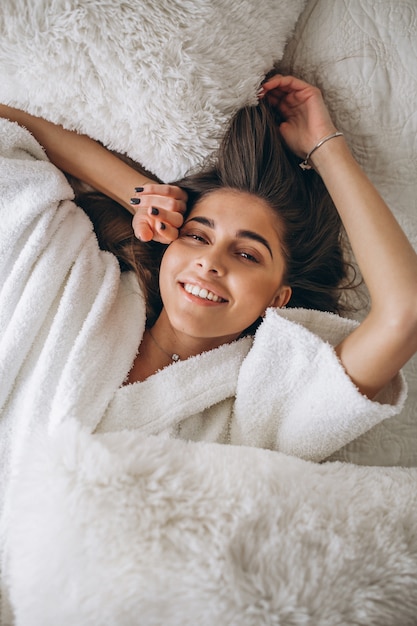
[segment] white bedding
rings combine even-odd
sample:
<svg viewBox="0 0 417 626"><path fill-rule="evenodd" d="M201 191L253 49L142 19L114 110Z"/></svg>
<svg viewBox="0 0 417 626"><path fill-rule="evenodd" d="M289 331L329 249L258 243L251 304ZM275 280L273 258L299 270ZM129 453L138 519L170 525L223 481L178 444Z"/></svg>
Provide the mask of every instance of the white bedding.
<svg viewBox="0 0 417 626"><path fill-rule="evenodd" d="M14 512L11 527L14 549L11 575L13 599L17 612L17 626L230 626L415 626L417 610L417 516L416 469L357 467L339 463L320 465L264 450L150 438L127 431L93 438L69 421L48 440L28 451L19 486L14 493Z"/></svg>
<svg viewBox="0 0 417 626"><path fill-rule="evenodd" d="M12 592L20 626L98 626L107 624L183 626L188 624L252 626L279 624L415 626L417 610L417 358L405 368L411 393L401 417L388 421L339 452L339 458L366 465L413 465L413 469L362 467L341 463L317 465L261 450L163 440L116 433L93 438L69 421L31 451L14 503L18 523L13 525ZM339 128L344 131L356 155L397 215L413 243L417 246L417 112L417 6L414 0L298 0L194 0L134 0L97 2L93 0L39 0L3 0L0 12L0 99L83 131L138 160L163 179L175 178L201 162L217 144L223 126L236 107L256 100L257 86L274 62L321 86Z"/></svg>
<svg viewBox="0 0 417 626"><path fill-rule="evenodd" d="M214 150L231 113L244 104L256 102L256 93L265 74L282 56L284 46L306 0L210 0L127 0L106 0L105 4L96 0L37 0L36 10L30 0L2 0L0 15L0 99L73 129L86 133L118 151L126 153L164 180L176 180L205 159Z"/></svg>
<svg viewBox="0 0 417 626"><path fill-rule="evenodd" d="M417 248L417 184L415 174L417 163L417 62L417 7L414 0L364 0L352 2L322 0L252 0L238 1L130 0L121 6L118 0L110 0L98 10L96 0L57 0L52 4L44 0L34 9L27 0L3 0L0 15L0 99L73 129L85 132L135 159L164 180L174 179L202 163L217 145L222 129L234 110L245 103L255 102L258 84L276 62L283 71L293 72L321 86L338 127L343 130L355 154L402 224L413 243ZM383 424L332 457L361 464L417 466L417 356L404 368L409 385L409 398L401 416Z"/></svg>
<svg viewBox="0 0 417 626"><path fill-rule="evenodd" d="M205 611L204 594L211 605L226 588L212 571L224 572L232 597L242 583L242 568L258 568L254 556L262 543L261 555L279 551L278 571L283 557L281 543L293 536L294 511L305 494L297 487L290 497L285 490L293 472L314 492L317 480L327 484L327 500L317 515L331 515L337 527L356 497L359 503L350 514L360 526L363 493L385 502L375 518L392 509L383 531L377 534L385 560L402 555L413 566L416 548L408 518L413 516L409 492L413 472L400 472L404 483L390 495L391 486L366 483L359 489L344 491L345 505L336 513L342 497L338 474L307 463L304 468L282 452L260 462L270 469L264 475L259 467L249 482L246 475L262 457L260 449L254 457L245 446L272 448L306 459L320 460L358 433L399 410L406 393L400 376L373 403L358 393L327 342L338 343L354 323L334 315L299 309L269 310L252 343L249 337L165 369L139 385L120 387L133 360L144 326L144 302L134 277L125 272L121 278L115 257L99 250L89 218L69 200L72 191L63 175L49 162L31 135L15 124L0 119L0 195L2 234L0 241L0 376L2 383L0 402L1 513L0 520L1 584L7 581L18 624L93 624L113 622L108 616L126 612L129 625L133 611L148 612L145 623L158 623L162 613L153 613L153 595L147 604L137 587L148 597L149 587L142 579L145 572L160 585L173 567L169 603L185 603L185 582L193 573L197 581L188 591L188 615L199 624ZM352 528L340 532L344 546L336 563L330 563L330 524L323 537L314 525L309 534L320 546L319 562L325 566L328 577L344 577L347 554L352 561ZM282 585L292 587L299 581L298 564L281 577L261 557L260 592L266 604L260 616L289 611L268 598L268 589ZM197 441L211 441L231 425L227 439L236 445L180 448L168 435L182 421L198 429ZM316 608L317 594L327 597L321 580L302 589L297 610L310 612L321 619L329 611L336 622L346 600ZM376 537L374 528L355 541L355 577L350 584L350 593L379 570L373 559L361 569L356 560ZM213 547L211 575L205 576L206 559L201 549L175 557L168 546L182 527L184 546L197 538ZM250 596L213 606L212 620L244 622ZM233 574L224 559L232 530L232 545L248 541L249 558L238 554ZM402 567L395 566L378 590L378 603L403 576ZM235 501L246 501L243 513L256 527L265 516L262 535L248 538L248 528ZM128 572L123 583L119 580L112 600L105 591L114 577L112 569ZM235 488L226 503L222 502L226 471ZM176 485L174 495L160 473L166 467ZM171 519L179 506L182 514L168 526L163 518ZM64 608L56 586L69 596ZM391 485L400 479L393 472L385 474ZM285 514L276 518L274 507L284 505ZM160 556L156 562L144 556L157 550ZM237 466L229 447L243 457ZM252 488L265 478L266 484L255 494ZM214 493L219 499L208 521ZM153 505L154 492L161 501L156 512ZM390 528L400 521L394 540ZM156 542L148 532L159 528ZM178 568L188 571L185 577L177 577ZM313 498L301 520L317 501ZM307 532L301 523L296 535ZM354 606L347 614L354 616L358 609ZM387 615L396 607L387 603ZM351 474L348 465L340 475ZM224 526L225 514L232 525Z"/></svg>

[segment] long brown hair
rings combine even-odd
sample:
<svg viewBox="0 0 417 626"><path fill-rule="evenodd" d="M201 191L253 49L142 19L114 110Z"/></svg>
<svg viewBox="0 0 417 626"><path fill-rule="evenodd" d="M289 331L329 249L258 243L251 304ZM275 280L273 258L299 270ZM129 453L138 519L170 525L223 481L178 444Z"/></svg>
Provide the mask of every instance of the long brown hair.
<svg viewBox="0 0 417 626"><path fill-rule="evenodd" d="M218 189L228 188L252 194L264 200L276 214L283 228L283 251L286 261L285 283L292 287L292 296L287 306L308 308L340 313L344 308L340 302L341 290L352 285L352 280L348 280L350 265L345 261L343 253L343 232L339 216L320 178L314 171L304 172L297 166L299 161L286 147L280 136L278 115L264 101L256 107L246 107L239 110L233 118L215 157L199 172L174 183L185 189L188 194L187 213L203 197ZM123 207L98 193L78 195L77 200L91 218L101 247L112 252L118 257L121 269L135 271L144 290L147 302L148 326L154 323L162 307L159 292L159 265L166 246L154 242L144 243L134 237L131 225L131 217Z"/></svg>

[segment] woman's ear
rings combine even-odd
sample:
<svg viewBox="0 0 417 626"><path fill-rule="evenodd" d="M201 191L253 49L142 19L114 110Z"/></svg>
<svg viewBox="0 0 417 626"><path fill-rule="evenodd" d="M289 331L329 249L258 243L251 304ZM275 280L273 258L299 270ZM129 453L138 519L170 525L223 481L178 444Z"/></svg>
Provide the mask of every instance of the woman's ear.
<svg viewBox="0 0 417 626"><path fill-rule="evenodd" d="M292 295L292 291L291 287L285 285L280 288L278 292L275 296L270 305L271 307L281 308L285 306L289 301Z"/></svg>

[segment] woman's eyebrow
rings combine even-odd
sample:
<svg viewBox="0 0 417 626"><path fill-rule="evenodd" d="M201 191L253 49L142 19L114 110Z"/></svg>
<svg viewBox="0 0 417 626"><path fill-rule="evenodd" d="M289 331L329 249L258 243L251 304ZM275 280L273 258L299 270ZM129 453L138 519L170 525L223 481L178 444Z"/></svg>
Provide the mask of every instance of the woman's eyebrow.
<svg viewBox="0 0 417 626"><path fill-rule="evenodd" d="M195 221L209 227L213 229L215 228L215 225L214 221L208 218L201 216L196 216L189 219L188 219L186 223L187 223L191 221Z"/></svg>
<svg viewBox="0 0 417 626"><path fill-rule="evenodd" d="M262 236L260 234L250 230L240 230L236 232L236 238L244 238L253 240L258 242L265 246L269 252L272 259L273 259L273 256L271 247L267 240ZM203 216L196 216L191 218L186 222L195 221L211 228L211 229L215 229L215 224L214 220L207 218Z"/></svg>
<svg viewBox="0 0 417 626"><path fill-rule="evenodd" d="M268 242L264 237L257 233L253 231L247 230L241 230L236 232L236 237L241 238L245 238L249 239L254 240L262 244L266 247L270 254L271 258L273 258L272 250Z"/></svg>

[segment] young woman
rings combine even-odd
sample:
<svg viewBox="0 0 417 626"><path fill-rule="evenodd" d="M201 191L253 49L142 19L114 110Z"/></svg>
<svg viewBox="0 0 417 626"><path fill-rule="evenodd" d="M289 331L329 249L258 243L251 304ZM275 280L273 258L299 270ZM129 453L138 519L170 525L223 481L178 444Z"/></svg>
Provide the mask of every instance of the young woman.
<svg viewBox="0 0 417 626"><path fill-rule="evenodd" d="M390 211L349 152L343 136L334 127L319 90L294 77L277 75L264 84L259 107L239 112L230 127L215 163L202 172L171 185L160 184L138 172L91 140L5 106L0 114L28 128L60 169L86 182L118 203L110 216L102 198L86 201L86 209L93 218L101 245L118 255L122 268L135 270L142 290L136 293L130 278L125 289L117 293L116 316L110 326L101 322L107 310L102 293L92 296L87 312L82 313L84 303L71 294L68 276L59 278L54 312L47 314L51 327L56 324L61 300L80 310L75 345L58 346L65 368L53 391L54 400L44 409L52 417L70 412L100 432L135 427L147 433L269 447L315 460L322 459L381 420L400 411L404 398L404 385L398 371L417 349L417 256ZM338 312L339 289L346 276L346 266L341 255L340 217L371 297L371 309L360 326L321 311ZM91 336L110 346L104 355L92 353L82 381L70 375L74 401L67 401L65 391L75 348L86 356ZM91 292L95 291L87 272L112 262L108 256L93 249L80 279ZM131 296L138 307L145 294L148 320L126 318L130 313L123 303ZM33 363L46 362L45 352L51 332L43 326L44 344L39 343ZM82 333L94 308L95 326L81 346ZM320 197L321 177L338 211ZM300 159L319 174L304 172L298 166ZM52 356L45 375L54 381ZM133 213L134 241L126 209ZM18 371L10 386L19 394L15 382L23 375ZM47 246L54 246L54 235L48 234ZM84 415L94 403L94 418ZM112 285L123 279L114 276Z"/></svg>

